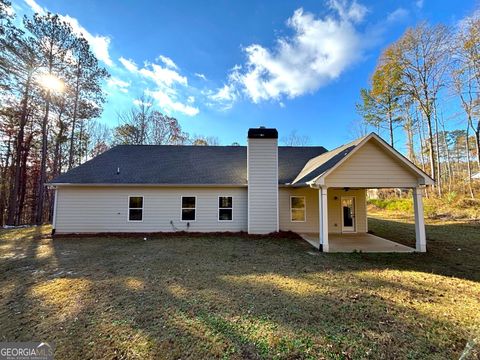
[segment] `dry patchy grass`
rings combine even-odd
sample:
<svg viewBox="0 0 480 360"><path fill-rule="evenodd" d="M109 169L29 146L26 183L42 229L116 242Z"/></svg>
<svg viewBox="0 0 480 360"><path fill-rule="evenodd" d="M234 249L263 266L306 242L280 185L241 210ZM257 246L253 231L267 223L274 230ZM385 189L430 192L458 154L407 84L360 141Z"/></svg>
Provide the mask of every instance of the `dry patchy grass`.
<svg viewBox="0 0 480 360"><path fill-rule="evenodd" d="M431 225L427 230L430 252L426 254L313 254L307 243L294 239L255 239L227 237L137 239L133 238L113 238L51 239L45 236L49 229L44 227L0 231L0 340L7 341L47 340L56 342L58 359L104 358L111 359L190 359L211 358L256 359L266 358L287 359L416 358L435 359L458 358L467 344L478 335L480 319L480 230L477 225ZM370 227L375 233L412 245L412 224L390 220L371 219ZM479 355L473 350L467 358L474 358Z"/></svg>

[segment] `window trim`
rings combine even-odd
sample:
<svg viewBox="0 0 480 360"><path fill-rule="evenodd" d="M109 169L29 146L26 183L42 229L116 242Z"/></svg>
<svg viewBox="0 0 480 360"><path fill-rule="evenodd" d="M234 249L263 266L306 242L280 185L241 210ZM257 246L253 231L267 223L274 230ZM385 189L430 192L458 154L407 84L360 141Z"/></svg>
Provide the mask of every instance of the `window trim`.
<svg viewBox="0 0 480 360"><path fill-rule="evenodd" d="M196 222L197 220L197 200L197 196L191 195L181 195L180 198L180 221L183 222ZM191 197L195 198L195 207L193 208L183 208L183 198L186 197ZM183 210L186 209L194 209L195 211L195 216L194 220L183 220Z"/></svg>
<svg viewBox="0 0 480 360"><path fill-rule="evenodd" d="M233 212L234 208L234 197L229 195L225 196L221 196L219 195L217 199L217 221L220 222L233 222L234 220ZM221 208L220 205L220 198L224 198L222 197L230 197L232 200L232 207L230 208ZM222 209L227 209L232 211L232 218L229 220L221 220L220 217L220 210Z"/></svg>
<svg viewBox="0 0 480 360"><path fill-rule="evenodd" d="M142 195L128 195L127 198L127 222L139 223L144 221L144 215L145 201L145 197ZM141 197L142 199L142 208L131 208L130 205L130 198L134 198L135 197ZM130 220L130 211L131 209L138 210L142 210L142 220Z"/></svg>
<svg viewBox="0 0 480 360"><path fill-rule="evenodd" d="M301 196L292 195L290 198L290 222L297 223L305 223L307 220L307 211L306 196ZM292 214L292 210L301 210L303 209L304 211L304 220L293 220ZM293 208L292 205L292 198L303 198L304 200L304 207L302 208Z"/></svg>

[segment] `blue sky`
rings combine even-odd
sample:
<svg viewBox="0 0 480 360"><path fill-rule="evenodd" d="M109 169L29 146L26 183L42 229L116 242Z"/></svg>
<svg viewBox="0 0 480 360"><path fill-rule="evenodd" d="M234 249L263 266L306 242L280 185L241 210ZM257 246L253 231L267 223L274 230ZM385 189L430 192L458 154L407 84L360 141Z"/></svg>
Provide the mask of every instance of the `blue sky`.
<svg viewBox="0 0 480 360"><path fill-rule="evenodd" d="M186 132L218 137L223 145L236 141L244 145L247 128L262 125L278 128L281 137L294 130L310 137L310 144L333 148L353 138L352 123L359 118L355 110L361 88L367 86L378 56L383 48L402 34L406 28L424 20L452 25L473 12L479 5L478 1L424 0L401 1L331 0L283 1L187 1L79 0L75 1L41 0L12 0L17 15L48 11L63 15L75 30L84 34L99 59L112 75L105 88L109 95L101 120L114 127L117 121L117 113L129 108L144 91L151 96L159 110L177 118ZM443 110L452 111L448 103Z"/></svg>

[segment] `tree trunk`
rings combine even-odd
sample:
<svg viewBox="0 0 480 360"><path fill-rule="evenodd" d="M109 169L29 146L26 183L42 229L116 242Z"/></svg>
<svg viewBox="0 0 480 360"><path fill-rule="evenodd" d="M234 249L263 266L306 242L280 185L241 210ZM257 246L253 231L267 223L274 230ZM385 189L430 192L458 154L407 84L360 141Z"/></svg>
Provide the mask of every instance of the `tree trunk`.
<svg viewBox="0 0 480 360"><path fill-rule="evenodd" d="M453 172L451 162L450 150L448 146L447 137L447 133L445 129L445 125L443 120L443 116L442 114L442 119L440 122L442 128L444 144L446 154L447 166L447 170L449 186L449 191L451 191L453 178Z"/></svg>
<svg viewBox="0 0 480 360"><path fill-rule="evenodd" d="M78 115L78 111L79 91L81 71L80 63L78 63L77 66L76 82L74 107L72 121L72 125L70 137L69 159L68 162L68 170L69 170L73 167L74 161L74 137L77 117Z"/></svg>
<svg viewBox="0 0 480 360"><path fill-rule="evenodd" d="M409 160L413 162L413 163L417 163L416 156L415 158L414 141L413 126L413 122L410 115L408 115L404 128L406 132L407 138L407 146L408 156Z"/></svg>
<svg viewBox="0 0 480 360"><path fill-rule="evenodd" d="M477 158L477 162L479 170L480 170L480 120L478 120L476 129L474 128L475 139L476 145Z"/></svg>
<svg viewBox="0 0 480 360"><path fill-rule="evenodd" d="M26 194L27 190L27 164L33 138L33 134L31 132L25 142L24 150L22 155L21 162L21 173L19 193L18 210L18 219L22 219L24 204Z"/></svg>
<svg viewBox="0 0 480 360"><path fill-rule="evenodd" d="M37 206L36 208L35 223L40 226L43 222L44 203L45 193L46 167L47 157L47 146L48 142L47 131L48 120L50 108L50 89L47 93L47 97L45 111L45 115L42 122L41 160L38 183L37 196Z"/></svg>
<svg viewBox="0 0 480 360"><path fill-rule="evenodd" d="M25 127L28 119L28 103L30 94L31 78L30 73L26 81L25 88L22 99L22 107L20 116L19 127L15 147L14 169L13 182L10 192L9 199L9 205L7 219L7 225L19 225L18 212L18 206L19 188L21 172L21 160L23 149Z"/></svg>
<svg viewBox="0 0 480 360"><path fill-rule="evenodd" d="M466 135L466 147L467 165L467 169L468 183L470 196L473 200L474 198L474 193L472 187L472 174L470 156L469 136L469 128L470 120L468 126L467 124Z"/></svg>
<svg viewBox="0 0 480 360"><path fill-rule="evenodd" d="M422 170L427 173L426 166L426 161L424 156L425 150L424 151L425 148L424 143L425 145L424 136L424 128L423 123L421 118L420 118L418 124L419 122L419 129L420 149L420 153L422 165ZM429 194L428 187L425 187L425 194L426 198L429 198Z"/></svg>
<svg viewBox="0 0 480 360"><path fill-rule="evenodd" d="M10 133L7 142L7 148L4 162L2 165L1 179L0 190L0 226L3 227L5 218L5 210L7 195L7 188L8 180L7 180L11 154L11 144L12 142Z"/></svg>
<svg viewBox="0 0 480 360"><path fill-rule="evenodd" d="M53 158L52 175L54 176L58 176L61 172L61 142L65 128L61 118L62 118L63 112L61 109L60 112L58 116L58 133L55 139L55 145Z"/></svg>
<svg viewBox="0 0 480 360"><path fill-rule="evenodd" d="M390 143L393 148L394 146L394 139L393 124L392 115L390 110L388 114L389 118L389 127Z"/></svg>
<svg viewBox="0 0 480 360"><path fill-rule="evenodd" d="M430 115L426 118L427 122L428 138L429 152L430 172L432 176L435 181L438 181L437 176L435 157L434 145L433 136L433 132L431 120Z"/></svg>
<svg viewBox="0 0 480 360"><path fill-rule="evenodd" d="M436 105L434 105L434 110L435 132L436 133L435 140L435 146L437 171L438 184L437 191L439 196L441 197L442 195L442 179L441 162L439 144L439 133L438 118L436 112Z"/></svg>

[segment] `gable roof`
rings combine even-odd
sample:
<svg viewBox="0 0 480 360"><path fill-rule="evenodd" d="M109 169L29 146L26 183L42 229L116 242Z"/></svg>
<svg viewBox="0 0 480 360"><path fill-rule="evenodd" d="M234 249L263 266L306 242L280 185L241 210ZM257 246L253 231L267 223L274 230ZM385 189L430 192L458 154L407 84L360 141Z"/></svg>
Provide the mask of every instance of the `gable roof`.
<svg viewBox="0 0 480 360"><path fill-rule="evenodd" d="M169 145L119 145L50 181L50 185L66 184L89 185L117 184L164 185L232 185L243 186L247 184L247 148L243 146L191 146ZM278 146L279 184L291 183L307 162L312 158L326 152L324 147L288 147ZM119 167L120 173L116 174Z"/></svg>
<svg viewBox="0 0 480 360"><path fill-rule="evenodd" d="M392 156L400 161L404 166L408 168L423 180L424 184L430 185L434 184L434 180L426 173L417 167L400 153L383 140L380 136L373 132L368 135L358 139L311 159L302 170L293 182L292 185L307 185L322 179L333 171L369 141L373 139L384 149L389 152Z"/></svg>
<svg viewBox="0 0 480 360"><path fill-rule="evenodd" d="M351 152L365 137L364 137L343 145L309 160L309 161L291 184L305 184L311 181L320 176L339 162Z"/></svg>

